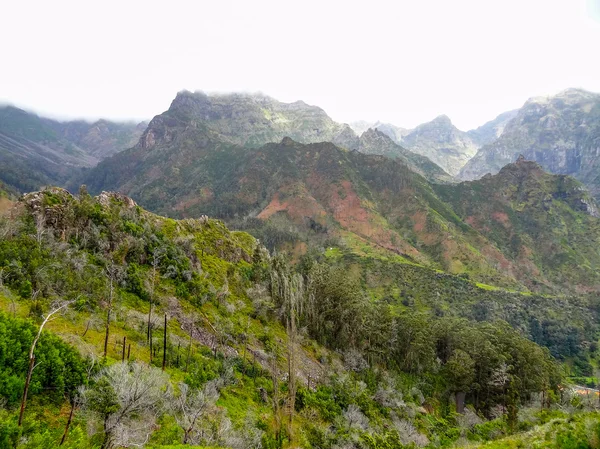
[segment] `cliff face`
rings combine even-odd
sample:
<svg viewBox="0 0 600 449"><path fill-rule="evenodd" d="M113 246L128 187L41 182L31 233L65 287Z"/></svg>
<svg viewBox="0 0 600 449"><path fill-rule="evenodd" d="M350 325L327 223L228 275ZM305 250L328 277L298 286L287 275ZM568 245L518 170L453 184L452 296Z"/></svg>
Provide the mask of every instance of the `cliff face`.
<svg viewBox="0 0 600 449"><path fill-rule="evenodd" d="M597 199L600 194L600 112L600 95L577 89L568 89L555 96L549 97L532 98L519 110L517 116L508 123L501 136L494 142L481 148L473 159L464 166L459 175L461 179L475 179L487 173L496 173L505 165L515 160L520 153L526 158L538 162L544 169L553 173L571 175L584 183Z"/></svg>

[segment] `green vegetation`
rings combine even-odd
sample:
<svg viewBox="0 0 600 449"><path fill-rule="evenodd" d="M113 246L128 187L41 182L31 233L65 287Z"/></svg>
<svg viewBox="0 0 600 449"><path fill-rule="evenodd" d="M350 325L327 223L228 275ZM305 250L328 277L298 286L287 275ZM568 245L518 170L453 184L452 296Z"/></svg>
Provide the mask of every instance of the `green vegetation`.
<svg viewBox="0 0 600 449"><path fill-rule="evenodd" d="M111 448L143 444L150 448L183 447L281 448L378 447L451 447L466 439L475 442L499 439L496 444L528 437L523 430L562 423L550 441L581 441L590 437L591 416L580 411L590 406L571 392L555 354L583 377L587 364L595 364L596 349L581 350L582 340L572 340L572 348L547 339L534 343L533 318L541 322L543 337L548 338L546 319L563 326L587 326L593 306L565 299L561 315L550 316L538 303L560 299L478 288L472 281L397 260L361 257L338 247L300 257L293 266L281 255L274 256L247 234L229 231L221 222L206 218L175 221L150 214L119 194L104 194L94 199L82 188L78 199L56 188L23 196L13 211L13 219L0 222L0 308L5 311L0 315L0 442L3 447L56 447L64 437L64 448ZM26 374L29 346L43 317L67 300L68 307L49 321L35 350L36 361L22 426L18 425L19 405ZM593 327L577 334L578 338L596 339ZM555 415L558 407L574 415ZM490 315L482 314L492 304Z"/></svg>

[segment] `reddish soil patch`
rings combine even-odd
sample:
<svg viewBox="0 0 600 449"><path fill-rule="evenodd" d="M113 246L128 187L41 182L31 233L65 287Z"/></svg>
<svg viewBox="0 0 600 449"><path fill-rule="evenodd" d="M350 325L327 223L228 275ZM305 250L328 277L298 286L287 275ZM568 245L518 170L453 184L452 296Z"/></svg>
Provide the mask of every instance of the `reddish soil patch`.
<svg viewBox="0 0 600 449"><path fill-rule="evenodd" d="M427 215L423 212L417 212L412 216L413 224L414 222L413 230L418 233L420 233L424 231L426 225Z"/></svg>
<svg viewBox="0 0 600 449"><path fill-rule="evenodd" d="M277 212L286 211L291 219L299 223L306 217L310 217L319 223L324 224L327 213L315 199L311 196L305 196L301 197L295 196L287 198L282 201L280 193L276 193L271 201L267 206L257 217L260 219L265 220Z"/></svg>
<svg viewBox="0 0 600 449"><path fill-rule="evenodd" d="M5 214L11 209L14 204L14 203L6 198L2 197L0 197L0 215L4 215Z"/></svg>
<svg viewBox="0 0 600 449"><path fill-rule="evenodd" d="M510 228L510 222L509 218L507 214L503 212L493 212L491 216L494 220L500 223L506 228Z"/></svg>

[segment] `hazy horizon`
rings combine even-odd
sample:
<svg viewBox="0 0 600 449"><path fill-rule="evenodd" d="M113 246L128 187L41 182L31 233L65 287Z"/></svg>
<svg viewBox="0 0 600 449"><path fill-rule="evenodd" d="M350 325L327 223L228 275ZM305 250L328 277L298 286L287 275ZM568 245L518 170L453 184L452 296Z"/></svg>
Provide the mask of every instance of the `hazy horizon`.
<svg viewBox="0 0 600 449"><path fill-rule="evenodd" d="M57 119L137 121L148 120L166 110L178 91L185 90L213 93L259 92L284 102L302 101L323 108L336 122L379 121L410 128L444 114L461 130L474 129L503 112L521 107L528 98L555 94L567 88L580 88L600 93L600 62L596 56L600 33L600 0L509 1L493 3L472 0L418 2L320 3L312 1L298 3L225 1L213 4L175 1L167 7L151 2L104 2L100 8L73 1L45 2L8 2L0 6L0 13L5 19L0 35L5 45L3 60L6 69L0 72L0 102Z"/></svg>

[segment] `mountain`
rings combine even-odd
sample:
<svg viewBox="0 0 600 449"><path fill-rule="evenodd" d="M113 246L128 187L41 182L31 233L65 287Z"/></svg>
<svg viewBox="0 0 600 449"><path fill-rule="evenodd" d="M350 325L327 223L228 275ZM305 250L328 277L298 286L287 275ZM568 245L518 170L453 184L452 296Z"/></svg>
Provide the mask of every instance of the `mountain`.
<svg viewBox="0 0 600 449"><path fill-rule="evenodd" d="M362 133L359 139L358 151L365 154L380 155L391 158L395 158L403 162L414 171L420 174L432 182L452 182L454 179L445 172L441 168L426 157L405 149L396 143L385 133L379 129L371 128Z"/></svg>
<svg viewBox="0 0 600 449"><path fill-rule="evenodd" d="M173 129L179 126L186 127L205 126L223 142L248 147L256 147L267 143L280 141L285 137L289 137L299 142L306 143L328 141L349 149L355 149L358 145L358 138L349 126L335 122L319 107L308 105L301 101L290 103L283 103L262 94L247 94L207 95L201 92L182 91L177 94L168 111L154 118L143 138L145 147L151 147L155 140L168 139Z"/></svg>
<svg viewBox="0 0 600 449"><path fill-rule="evenodd" d="M583 290L585 285L599 285L600 278L591 268L600 265L600 253L597 249L600 244L600 224L598 207L594 200L578 181L565 175L552 175L547 173L535 162L527 161L521 156L516 162L503 167L496 176L487 175L480 180L435 188L441 200L450 205L461 219L493 242L509 260L516 261L523 271L518 277L528 278L528 283L546 282L577 285Z"/></svg>
<svg viewBox="0 0 600 449"><path fill-rule="evenodd" d="M45 120L56 132L58 136L85 150L85 152L99 160L101 160L125 149L130 148L136 144L147 126L148 122L141 122L137 124L132 122L114 122L102 119L94 122L88 122L80 120L74 121L61 122L50 120Z"/></svg>
<svg viewBox="0 0 600 449"><path fill-rule="evenodd" d="M477 143L470 137L468 133L461 131L455 127L447 116L442 115L429 122L425 123L418 126L403 137L400 143L406 148L414 152L425 156L438 165L448 173L453 176L457 175L461 168L476 154L478 147Z"/></svg>
<svg viewBox="0 0 600 449"><path fill-rule="evenodd" d="M388 123L359 121L349 124L359 136L370 129L376 129L389 137L397 144L416 154L424 155L451 174L456 175L461 167L475 154L477 149L494 141L502 134L507 123L515 117L518 110L504 112L494 119L475 129L464 133L453 126L449 118L443 115L438 117L431 122L425 123L412 130L395 126ZM375 154L385 154L381 151Z"/></svg>
<svg viewBox="0 0 600 449"><path fill-rule="evenodd" d="M89 123L81 121L63 122L40 117L36 115L11 106L0 107L0 161L4 167L0 174L0 180L22 192L36 189L43 185L56 184L61 185L81 171L82 167L92 167L101 159L133 145L139 138L143 130L143 125L114 123L103 120L93 123Z"/></svg>
<svg viewBox="0 0 600 449"><path fill-rule="evenodd" d="M537 162L545 169L553 173L572 175L585 184L596 197L600 197L600 95L579 89L568 89L554 96L532 98L519 110L517 116L507 124L502 135L494 142L481 148L473 159L467 163L460 173L461 179L475 179L487 173L497 173L504 165L515 160L519 154Z"/></svg>
<svg viewBox="0 0 600 449"><path fill-rule="evenodd" d="M479 147L492 143L502 135L507 124L518 114L518 110L513 110L502 113L496 117L496 118L473 130L467 131L467 133L476 144Z"/></svg>
<svg viewBox="0 0 600 449"><path fill-rule="evenodd" d="M389 123L360 121L356 121L349 124L349 125L359 136L369 129L375 129L383 133L392 139L396 144L400 144L403 137L411 131L411 130L404 128L399 127Z"/></svg>

